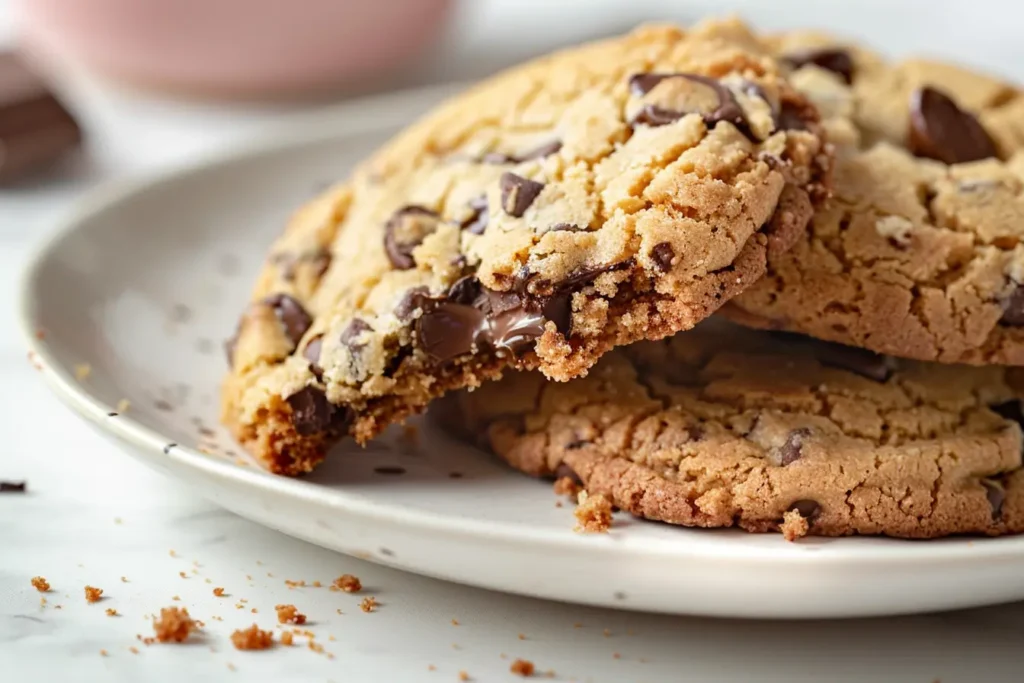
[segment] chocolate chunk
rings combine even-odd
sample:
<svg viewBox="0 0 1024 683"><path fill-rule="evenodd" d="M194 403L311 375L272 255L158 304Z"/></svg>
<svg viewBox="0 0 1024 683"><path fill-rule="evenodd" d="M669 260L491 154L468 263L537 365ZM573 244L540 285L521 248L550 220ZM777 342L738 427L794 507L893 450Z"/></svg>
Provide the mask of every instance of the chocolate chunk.
<svg viewBox="0 0 1024 683"><path fill-rule="evenodd" d="M584 482L575 470L570 466L564 462L560 462L554 473L555 479L569 478L574 483L579 486L583 486Z"/></svg>
<svg viewBox="0 0 1024 683"><path fill-rule="evenodd" d="M425 301L429 299L429 288L425 286L418 286L409 290L405 293L395 309L395 316L402 322L409 322L412 318L415 312L422 309Z"/></svg>
<svg viewBox="0 0 1024 683"><path fill-rule="evenodd" d="M805 110L796 106L790 102L783 102L776 118L776 128L783 131L798 130L800 131L807 130L807 122L804 113Z"/></svg>
<svg viewBox="0 0 1024 683"><path fill-rule="evenodd" d="M484 233L489 220L489 212L488 201L486 195L481 195L469 201L469 206L474 213L460 225L462 229L472 234L480 235Z"/></svg>
<svg viewBox="0 0 1024 683"><path fill-rule="evenodd" d="M839 48L818 48L798 51L787 55L783 58L795 69L811 64L840 75L847 84L852 84L854 72L854 65L853 60L847 51Z"/></svg>
<svg viewBox="0 0 1024 683"><path fill-rule="evenodd" d="M520 176L506 171L501 177L499 181L502 208L509 215L515 217L521 217L544 188L544 184Z"/></svg>
<svg viewBox="0 0 1024 683"><path fill-rule="evenodd" d="M1024 428L1024 413L1022 410L1021 402L1015 399L998 404L990 406L991 410L1006 419L1021 424Z"/></svg>
<svg viewBox="0 0 1024 683"><path fill-rule="evenodd" d="M11 52L0 54L0 184L6 183L49 165L80 144L83 135L74 118L47 89L43 81Z"/></svg>
<svg viewBox="0 0 1024 683"><path fill-rule="evenodd" d="M350 352L355 353L364 348L367 344L356 341L365 331L372 331L372 327L361 319L355 318L345 327L340 336L340 343L349 348Z"/></svg>
<svg viewBox="0 0 1024 683"><path fill-rule="evenodd" d="M474 350L478 334L485 320L484 314L473 307L459 304L440 303L433 306L417 320L416 329L419 344L423 350L437 361L446 361Z"/></svg>
<svg viewBox="0 0 1024 683"><path fill-rule="evenodd" d="M416 265L412 254L414 249L420 245L425 238L436 230L440 217L434 212L422 206L409 205L400 209L391 216L385 225L384 248L389 260L394 268L401 270L411 269Z"/></svg>
<svg viewBox="0 0 1024 683"><path fill-rule="evenodd" d="M543 144L534 149L523 153L517 156L494 152L486 153L482 159L482 163L497 165L518 163L543 158L556 153L563 147L561 141L556 140Z"/></svg>
<svg viewBox="0 0 1024 683"><path fill-rule="evenodd" d="M271 307L282 325L286 336L294 347L302 338L312 323L312 319L300 303L292 297L286 294L274 294L262 300L263 304Z"/></svg>
<svg viewBox="0 0 1024 683"><path fill-rule="evenodd" d="M634 126L640 124L654 126L665 125L673 122L688 114L697 113L702 116L707 126L711 128L721 121L733 122L746 136L751 137L749 126L742 108L731 91L718 80L695 74L683 73L660 74L656 73L635 74L630 79L630 88L634 95L642 97L650 93L654 88L667 79L683 79L699 86L703 86L712 90L717 100L713 107L701 106L696 102L694 106L679 110L653 103L646 103L630 122Z"/></svg>
<svg viewBox="0 0 1024 683"><path fill-rule="evenodd" d="M319 382L323 382L323 368L319 365L319 361L322 349L322 334L318 334L311 338L307 344L303 352L303 357L310 362L309 369Z"/></svg>
<svg viewBox="0 0 1024 683"><path fill-rule="evenodd" d="M667 272L671 268L675 253L671 243L663 242L654 246L650 254L651 259L653 260L657 268L662 272Z"/></svg>
<svg viewBox="0 0 1024 683"><path fill-rule="evenodd" d="M1018 285L1014 291L1002 302L1003 308L1003 313L999 322L1009 326L1024 326L1024 286Z"/></svg>
<svg viewBox="0 0 1024 683"><path fill-rule="evenodd" d="M992 511L992 516L993 520L998 520L1001 518L1003 505L1006 497L1006 492L1004 487L1000 482L990 479L981 479L980 482L986 491L986 495Z"/></svg>
<svg viewBox="0 0 1024 683"><path fill-rule="evenodd" d="M948 164L964 163L997 156L996 148L990 136L978 120L970 113L961 109L951 97L933 87L925 87L912 92L910 104L910 123L908 135L908 145L911 152L918 156L938 160Z"/></svg>
<svg viewBox="0 0 1024 683"><path fill-rule="evenodd" d="M812 520L820 514L821 510L820 504L816 501L808 499L801 499L792 503L788 509L788 511L796 510L804 518L808 520Z"/></svg>
<svg viewBox="0 0 1024 683"><path fill-rule="evenodd" d="M482 286L476 276L466 276L456 281L449 289L447 296L449 302L462 305L471 306L480 296L482 292Z"/></svg>
<svg viewBox="0 0 1024 683"><path fill-rule="evenodd" d="M802 455L802 446L805 440L811 433L809 429L805 428L800 428L790 432L785 442L779 450L778 454L780 465L785 467L800 459Z"/></svg>
<svg viewBox="0 0 1024 683"><path fill-rule="evenodd" d="M884 382L888 380L894 368L895 361L890 357L874 353L868 350L823 342L819 344L814 344L815 355L821 364L825 366L849 371L877 382Z"/></svg>
<svg viewBox="0 0 1024 683"><path fill-rule="evenodd" d="M339 430L345 428L351 420L351 411L347 408L336 406L329 402L323 390L313 386L306 386L298 392L289 396L286 400L292 410L292 422L297 432L301 435L306 436L331 430Z"/></svg>
<svg viewBox="0 0 1024 683"><path fill-rule="evenodd" d="M14 482L12 481L0 481L0 493L25 493L27 489L27 485L25 481Z"/></svg>

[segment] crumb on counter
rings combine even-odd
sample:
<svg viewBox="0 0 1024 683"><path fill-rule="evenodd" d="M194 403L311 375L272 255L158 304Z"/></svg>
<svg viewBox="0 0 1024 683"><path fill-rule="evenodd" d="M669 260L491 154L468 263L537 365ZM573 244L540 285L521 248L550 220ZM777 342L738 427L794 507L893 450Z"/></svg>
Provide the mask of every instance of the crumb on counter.
<svg viewBox="0 0 1024 683"><path fill-rule="evenodd" d="M287 631L281 634L280 641L283 645L288 646L292 646L294 641L294 635L290 632Z"/></svg>
<svg viewBox="0 0 1024 683"><path fill-rule="evenodd" d="M92 586L85 586L84 591L87 602L92 603L98 602L102 598L103 590Z"/></svg>
<svg viewBox="0 0 1024 683"><path fill-rule="evenodd" d="M596 533L607 533L612 524L612 505L603 494L589 494L585 491L580 491L578 498L579 502L574 512L578 523L575 529L577 532Z"/></svg>
<svg viewBox="0 0 1024 683"><path fill-rule="evenodd" d="M225 594L225 589L222 587L215 587L213 590L213 594L217 597L223 597Z"/></svg>
<svg viewBox="0 0 1024 683"><path fill-rule="evenodd" d="M798 510L794 509L784 513L783 518L783 522L780 527L785 539L791 543L807 535L809 531L810 527L808 520Z"/></svg>
<svg viewBox="0 0 1024 683"><path fill-rule="evenodd" d="M363 599L359 606L362 611L367 613L374 612L379 603L378 603L374 597L368 597Z"/></svg>
<svg viewBox="0 0 1024 683"><path fill-rule="evenodd" d="M40 576L36 576L31 579L31 584L37 591L42 592L48 592L51 588L49 583L44 577Z"/></svg>
<svg viewBox="0 0 1024 683"><path fill-rule="evenodd" d="M306 615L299 613L298 609L293 604L280 604L275 606L277 614L278 622L282 624L289 623L300 625L306 623Z"/></svg>
<svg viewBox="0 0 1024 683"><path fill-rule="evenodd" d="M344 574L333 581L332 589L340 590L349 593L354 593L358 592L363 588L359 578L351 574Z"/></svg>
<svg viewBox="0 0 1024 683"><path fill-rule="evenodd" d="M183 642L188 638L192 631L199 628L198 623L191 618L187 608L170 607L162 608L158 619L154 619L153 626L157 641L162 643L171 642Z"/></svg>
<svg viewBox="0 0 1024 683"><path fill-rule="evenodd" d="M466 671L462 670L460 670L458 675L459 681L470 681L471 679L469 675Z"/></svg>
<svg viewBox="0 0 1024 683"><path fill-rule="evenodd" d="M76 365L74 369L75 375L77 380L82 381L86 380L91 374L92 370L91 366L87 363L82 363Z"/></svg>
<svg viewBox="0 0 1024 683"><path fill-rule="evenodd" d="M129 399L121 399L117 404L116 409L118 413L125 413L129 410L131 405Z"/></svg>
<svg viewBox="0 0 1024 683"><path fill-rule="evenodd" d="M237 650L261 650L270 648L273 643L273 634L269 631L260 630L257 624L253 623L251 627L234 631L231 636L232 643Z"/></svg>
<svg viewBox="0 0 1024 683"><path fill-rule="evenodd" d="M24 481L0 481L0 493L27 493L27 483Z"/></svg>
<svg viewBox="0 0 1024 683"><path fill-rule="evenodd" d="M106 615L112 617L119 616L119 614L115 608L107 608L105 611Z"/></svg>
<svg viewBox="0 0 1024 683"><path fill-rule="evenodd" d="M108 651L105 649L100 649L99 652L100 655L104 657L108 656Z"/></svg>
<svg viewBox="0 0 1024 683"><path fill-rule="evenodd" d="M185 579L187 579L188 578L186 572L184 571L179 571L179 574L180 578Z"/></svg>
<svg viewBox="0 0 1024 683"><path fill-rule="evenodd" d="M510 672L523 677L529 677L533 676L535 669L534 664L529 660L517 659L510 664Z"/></svg>
<svg viewBox="0 0 1024 683"><path fill-rule="evenodd" d="M451 624L454 626L458 626L461 624L460 623L457 619L453 618L452 620L451 618Z"/></svg>
<svg viewBox="0 0 1024 683"><path fill-rule="evenodd" d="M120 579L122 583L128 583L128 580L126 576L121 576Z"/></svg>

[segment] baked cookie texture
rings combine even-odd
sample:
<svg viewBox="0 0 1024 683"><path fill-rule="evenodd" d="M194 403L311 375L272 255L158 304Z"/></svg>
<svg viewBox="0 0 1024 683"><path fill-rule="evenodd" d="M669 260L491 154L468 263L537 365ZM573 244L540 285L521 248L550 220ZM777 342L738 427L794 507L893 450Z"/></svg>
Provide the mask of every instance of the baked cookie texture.
<svg viewBox="0 0 1024 683"><path fill-rule="evenodd" d="M813 217L811 229L787 252L771 256L767 276L732 301L725 312L737 321L757 327L788 330L892 355L951 363L1024 365L1024 152L1024 94L1008 83L952 65L923 61L888 64L866 51L822 36L789 35L772 42L779 56L792 67L791 82L817 104L838 154L832 200Z"/></svg>
<svg viewBox="0 0 1024 683"><path fill-rule="evenodd" d="M646 27L619 38L568 50L501 74L437 109L385 146L343 182L298 211L272 249L229 351L231 369L223 389L223 418L237 436L270 470L291 475L311 470L332 442L348 433L363 442L450 389L479 385L508 367L535 368L560 381L581 375L609 348L643 339L656 339L693 326L764 274L767 256L790 247L828 191L830 156L815 109L786 83L768 48L738 22L711 22L688 30L667 26Z"/></svg>
<svg viewBox="0 0 1024 683"><path fill-rule="evenodd" d="M1024 371L1015 368L955 366L897 359L794 335L751 330L714 320L667 340L640 343L608 353L587 377L567 383L551 383L538 373L510 373L503 379L445 401L449 419L524 473L544 477L573 477L590 495L601 494L618 507L640 517L693 527L738 527L753 532L783 531L787 536L871 534L910 538L932 538L955 534L999 535L1024 531L1024 478L1019 395Z"/></svg>

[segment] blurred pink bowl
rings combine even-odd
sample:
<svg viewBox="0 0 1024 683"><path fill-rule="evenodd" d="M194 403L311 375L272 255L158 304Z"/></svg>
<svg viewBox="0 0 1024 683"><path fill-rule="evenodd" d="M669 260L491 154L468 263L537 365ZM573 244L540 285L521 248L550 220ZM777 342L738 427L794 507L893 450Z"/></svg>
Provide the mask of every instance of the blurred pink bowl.
<svg viewBox="0 0 1024 683"><path fill-rule="evenodd" d="M409 63L438 37L454 0L21 0L24 35L29 47L66 59L73 59L105 73L142 84L225 95L262 95L323 90L366 80Z"/></svg>

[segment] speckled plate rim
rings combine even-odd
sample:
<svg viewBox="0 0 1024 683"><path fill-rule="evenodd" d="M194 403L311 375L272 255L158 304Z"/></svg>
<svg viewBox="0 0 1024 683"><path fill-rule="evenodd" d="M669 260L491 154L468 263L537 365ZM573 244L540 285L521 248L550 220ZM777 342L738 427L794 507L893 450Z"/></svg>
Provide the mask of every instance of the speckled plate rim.
<svg viewBox="0 0 1024 683"><path fill-rule="evenodd" d="M88 218L151 187L202 170L253 159L294 146L336 139L407 122L407 111L428 99L436 102L459 88L447 84L370 98L302 117L302 123L277 132L272 139L242 144L178 168L109 183L88 193L32 252L22 274L20 286L19 327L26 345L40 366L41 374L60 400L87 421L120 440L138 448L157 468L165 458L214 478L253 487L267 493L312 501L351 515L434 534L456 535L468 539L501 535L502 541L528 549L573 547L599 561L602 556L634 551L647 560L742 561L776 571L790 567L871 566L874 571L908 564L941 565L1013 560L1024 563L1024 537L962 538L928 542L887 539L864 546L855 539L839 539L813 553L802 550L798 544L771 545L666 543L649 539L611 539L601 536L572 534L431 513L398 505L377 503L362 496L348 496L333 489L326 496L315 483L280 477L208 456L183 445L167 449L168 438L125 415L109 420L110 407L96 398L51 351L45 340L37 337L38 281L42 267L64 241L88 224ZM390 560L387 564L418 571Z"/></svg>

